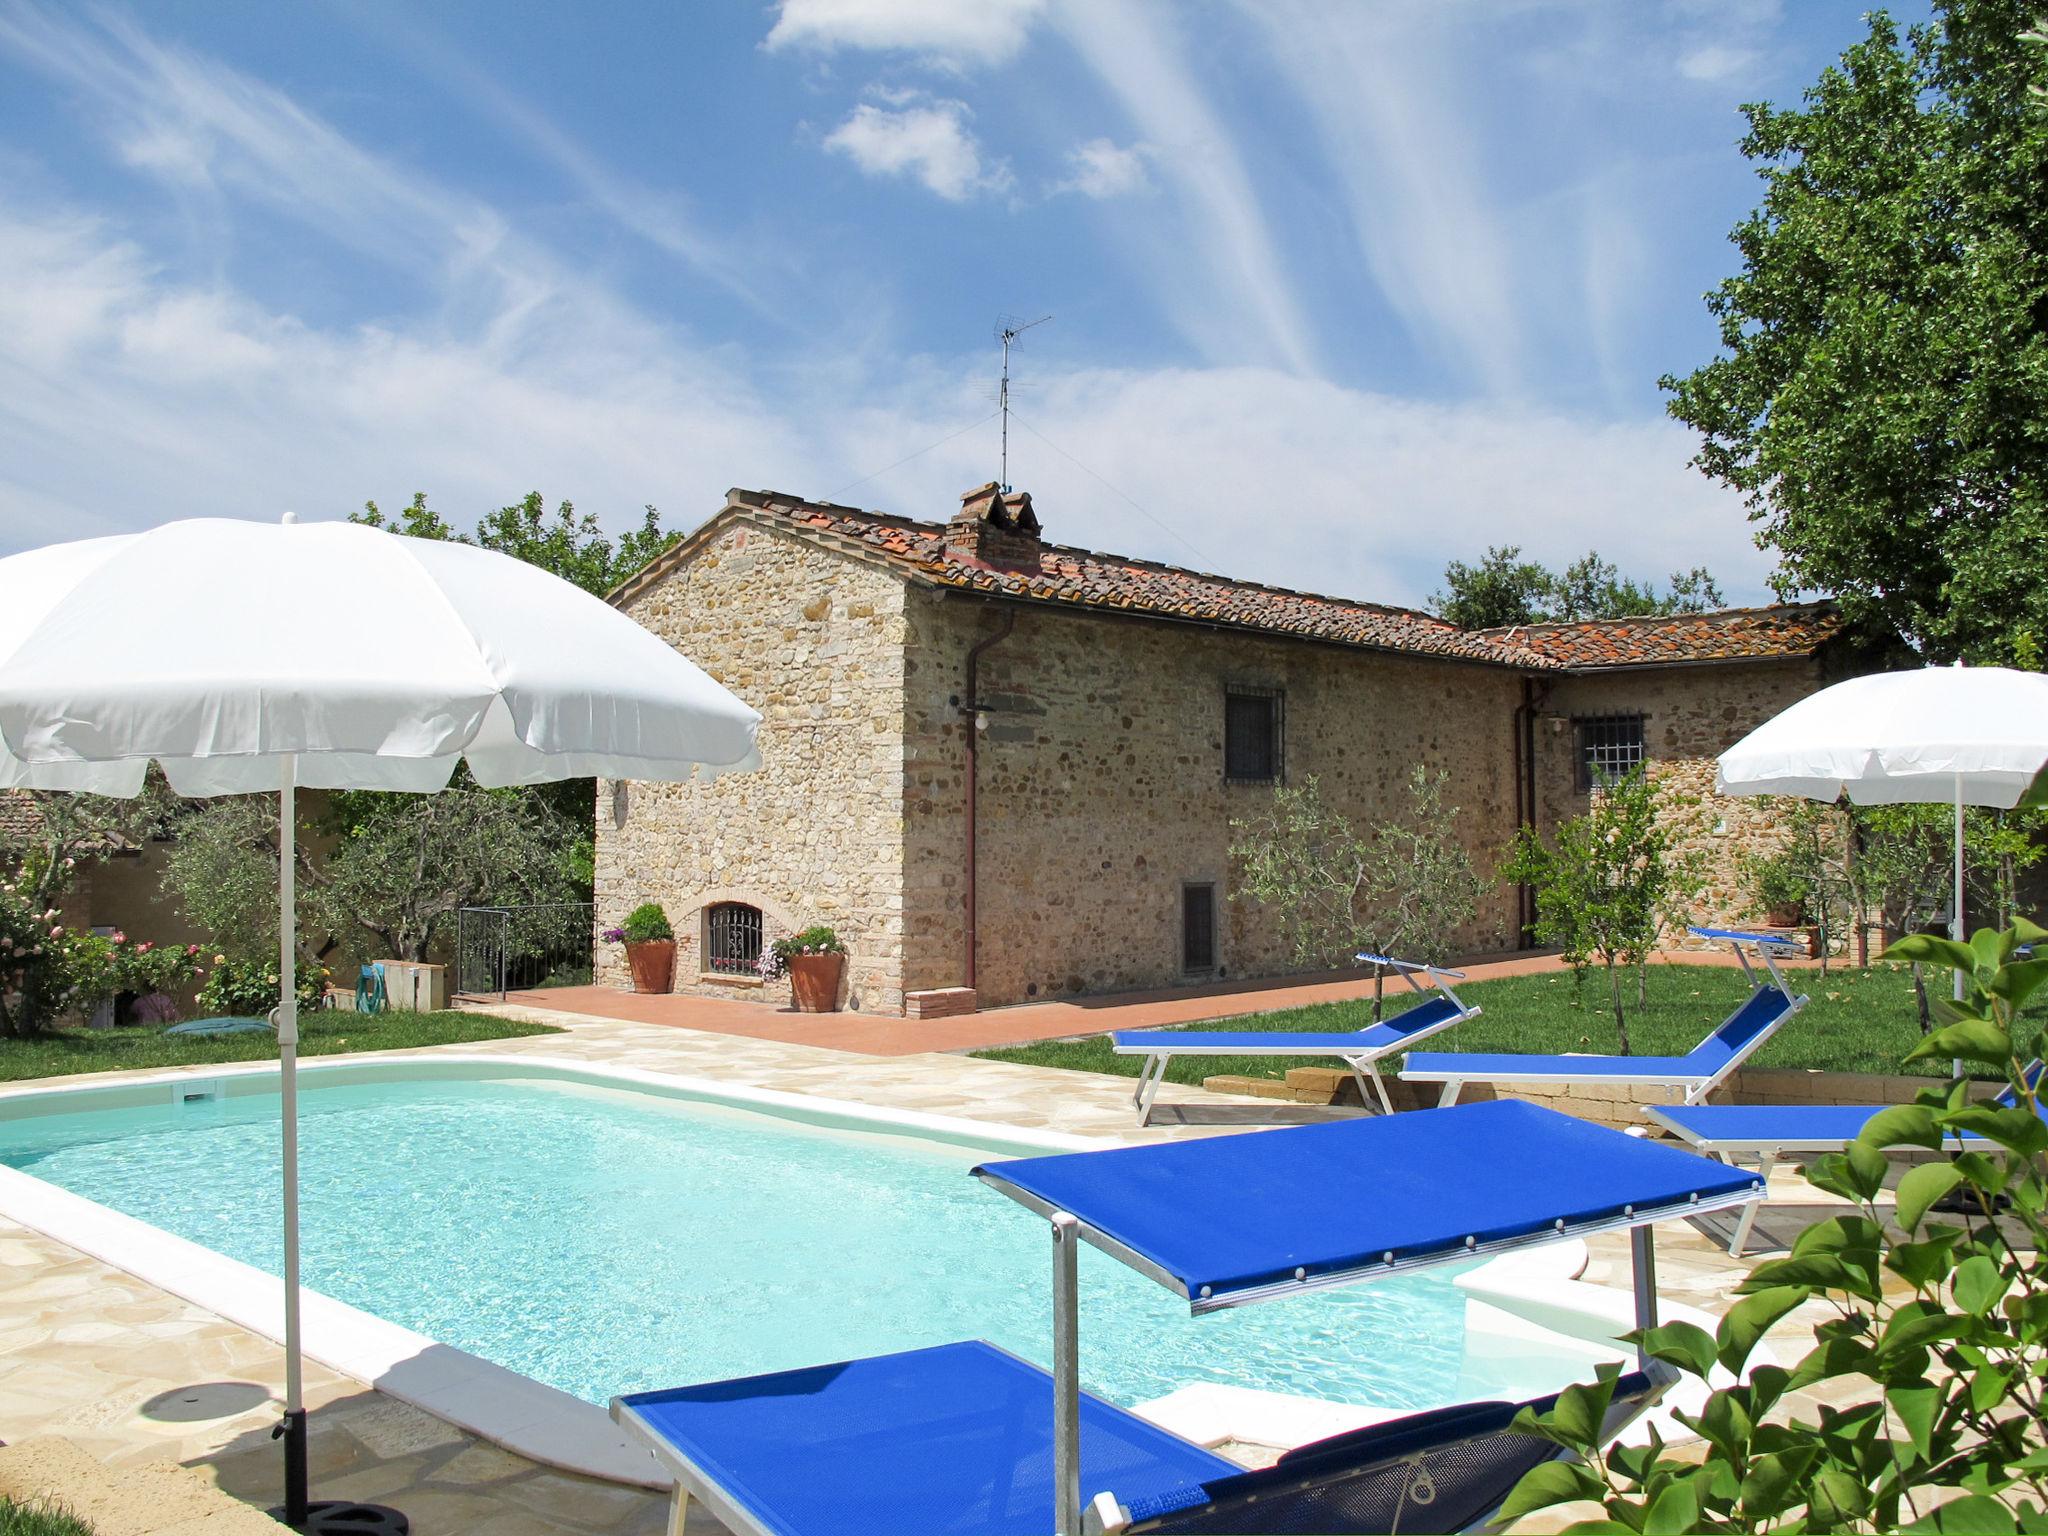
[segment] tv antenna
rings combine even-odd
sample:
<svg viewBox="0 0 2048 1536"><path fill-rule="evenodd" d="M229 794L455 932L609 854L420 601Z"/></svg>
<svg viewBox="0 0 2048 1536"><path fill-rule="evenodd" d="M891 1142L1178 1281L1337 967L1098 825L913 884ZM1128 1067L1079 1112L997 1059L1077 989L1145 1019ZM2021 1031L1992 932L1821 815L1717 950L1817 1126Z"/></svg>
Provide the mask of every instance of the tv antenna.
<svg viewBox="0 0 2048 1536"><path fill-rule="evenodd" d="M1009 412L1010 374L1010 355L1012 344L1026 331L1050 321L1054 316L1046 315L1020 324L1011 316L1000 317L995 335L1002 347L1003 359L998 401L1001 418L1001 465L1000 488L1005 495L1011 491L1007 469L1007 447Z"/></svg>

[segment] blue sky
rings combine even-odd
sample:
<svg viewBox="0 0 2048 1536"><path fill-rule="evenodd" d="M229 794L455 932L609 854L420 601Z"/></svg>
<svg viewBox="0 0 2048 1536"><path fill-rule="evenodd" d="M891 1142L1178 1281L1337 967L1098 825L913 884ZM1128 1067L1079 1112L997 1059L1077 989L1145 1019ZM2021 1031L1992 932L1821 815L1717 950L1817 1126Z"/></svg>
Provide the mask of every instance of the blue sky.
<svg viewBox="0 0 2048 1536"><path fill-rule="evenodd" d="M1448 560L1511 541L1556 562L1594 547L1644 575L1707 562L1736 600L1760 599L1767 570L1734 499L1689 470L1690 433L1665 419L1655 379L1712 354L1701 293L1730 268L1727 233L1758 192L1735 148L1742 100L1790 100L1862 29L1860 0L1269 0L1171 6L1139 0L788 0L786 4L182 3L95 7L0 2L0 551L196 514L333 516L423 490L458 523L535 487L622 526L648 501L681 527L708 516L730 485L763 486L938 518L996 470L996 319L1053 314L1019 348L1011 480L1034 492L1049 538L1349 595L1420 602Z"/></svg>

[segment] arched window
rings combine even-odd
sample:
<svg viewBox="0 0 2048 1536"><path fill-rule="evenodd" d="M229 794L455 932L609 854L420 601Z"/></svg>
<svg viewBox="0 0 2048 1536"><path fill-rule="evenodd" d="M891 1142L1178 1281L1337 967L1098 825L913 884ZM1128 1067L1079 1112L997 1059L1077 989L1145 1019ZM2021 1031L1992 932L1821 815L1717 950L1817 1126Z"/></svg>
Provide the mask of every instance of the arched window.
<svg viewBox="0 0 2048 1536"><path fill-rule="evenodd" d="M763 917L758 908L740 903L719 903L706 908L704 952L710 971L720 974L755 975L763 945Z"/></svg>

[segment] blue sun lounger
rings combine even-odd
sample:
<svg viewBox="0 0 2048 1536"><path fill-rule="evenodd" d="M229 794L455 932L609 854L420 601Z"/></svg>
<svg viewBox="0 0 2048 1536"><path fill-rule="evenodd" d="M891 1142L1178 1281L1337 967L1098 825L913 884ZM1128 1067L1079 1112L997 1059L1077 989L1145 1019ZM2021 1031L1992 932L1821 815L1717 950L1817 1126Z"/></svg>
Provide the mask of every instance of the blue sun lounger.
<svg viewBox="0 0 2048 1536"><path fill-rule="evenodd" d="M860 1360L613 1399L612 1415L677 1481L671 1533L695 1497L738 1536L852 1536L881 1531L979 1536L1200 1531L1432 1532L1470 1528L1496 1510L1526 1469L1558 1451L1508 1429L1517 1404L1465 1405L1352 1432L1296 1451L1273 1468L1251 1473L1080 1388L1077 1246L1084 1241L1170 1289L1196 1316L1602 1231L1631 1230L1638 1325L1657 1322L1651 1224L1757 1199L1755 1174L1524 1103L1499 1101L1424 1115L1378 1116L1254 1134L981 1164L974 1176L1049 1221L1052 1243L1051 1372L982 1342L954 1343ZM1643 1360L1618 1382L1607 1426L1614 1431L1657 1399L1676 1373Z"/></svg>
<svg viewBox="0 0 2048 1536"><path fill-rule="evenodd" d="M1341 1058L1351 1070L1363 1103L1369 1106L1368 1077L1385 1113L1394 1112L1378 1067L1379 1062L1482 1011L1460 1001L1449 982L1463 979L1463 973L1372 954L1359 954L1356 960L1395 970L1423 999L1405 1011L1355 1031L1297 1032L1156 1030L1112 1032L1114 1054L1146 1056L1132 1100L1141 1126L1147 1124L1172 1056L1262 1056L1280 1058ZM1425 974L1436 980L1435 992L1425 991L1417 978Z"/></svg>
<svg viewBox="0 0 2048 1536"><path fill-rule="evenodd" d="M1410 1054L1399 1077L1406 1082L1441 1082L1440 1107L1456 1103L1466 1083L1633 1083L1681 1089L1685 1105L1701 1103L1809 1000L1790 991L1775 960L1795 947L1781 937L1696 927L1688 930L1698 936L1730 944L1752 985L1752 993L1692 1051L1676 1057L1585 1055L1488 1054L1435 1052ZM1769 980L1757 974L1751 954L1765 966Z"/></svg>
<svg viewBox="0 0 2048 1536"><path fill-rule="evenodd" d="M1696 1105L1645 1107L1644 1114L1655 1126L1700 1152L1734 1166L1738 1158L1754 1160L1759 1176L1766 1180L1777 1161L1791 1155L1842 1152L1886 1105ZM1761 1202L1745 1207L1730 1239L1727 1251L1739 1256L1747 1243ZM1989 1102L2010 1109L2018 1100L2010 1087ZM2037 1059L2026 1068L2027 1082L2037 1084L2045 1066ZM1957 1149L1984 1138L1964 1132L1955 1138Z"/></svg>

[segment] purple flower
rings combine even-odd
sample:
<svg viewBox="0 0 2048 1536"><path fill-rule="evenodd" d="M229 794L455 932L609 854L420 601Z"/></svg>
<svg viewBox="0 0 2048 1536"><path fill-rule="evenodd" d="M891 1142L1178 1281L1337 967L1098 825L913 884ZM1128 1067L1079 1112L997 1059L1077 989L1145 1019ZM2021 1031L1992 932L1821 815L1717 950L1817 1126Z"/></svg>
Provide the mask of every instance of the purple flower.
<svg viewBox="0 0 2048 1536"><path fill-rule="evenodd" d="M602 931L601 937L604 942L612 944L619 944L625 942L625 928L615 926Z"/></svg>

